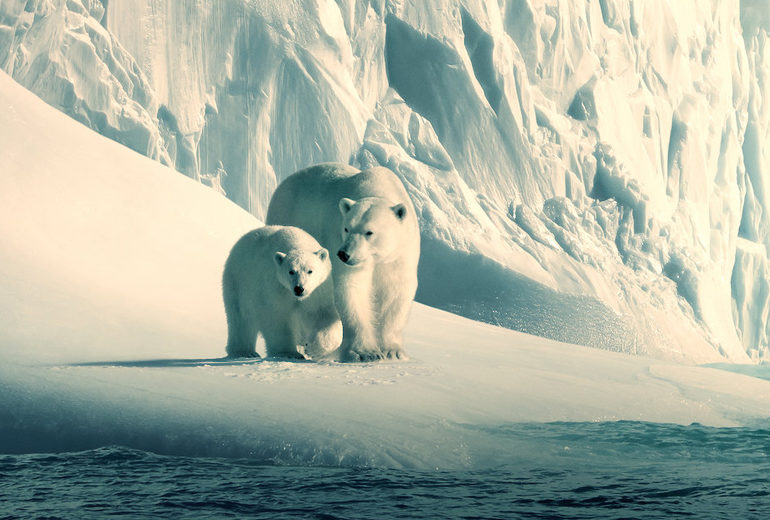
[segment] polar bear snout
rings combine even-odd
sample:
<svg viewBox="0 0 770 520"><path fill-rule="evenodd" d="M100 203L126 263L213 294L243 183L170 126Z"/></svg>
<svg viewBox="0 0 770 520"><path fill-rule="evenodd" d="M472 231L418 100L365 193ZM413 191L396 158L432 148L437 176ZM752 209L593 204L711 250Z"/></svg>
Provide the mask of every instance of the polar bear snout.
<svg viewBox="0 0 770 520"><path fill-rule="evenodd" d="M297 296L301 296L304 292L304 288L302 286L296 285L293 290L295 295Z"/></svg>
<svg viewBox="0 0 770 520"><path fill-rule="evenodd" d="M353 267L363 263L366 260L358 257L354 258L350 254L344 250L340 250L337 255L342 262L347 265Z"/></svg>
<svg viewBox="0 0 770 520"><path fill-rule="evenodd" d="M337 256L343 263L349 266L357 266L370 260L372 253L370 246L367 241L361 233L350 233L346 240L340 246Z"/></svg>

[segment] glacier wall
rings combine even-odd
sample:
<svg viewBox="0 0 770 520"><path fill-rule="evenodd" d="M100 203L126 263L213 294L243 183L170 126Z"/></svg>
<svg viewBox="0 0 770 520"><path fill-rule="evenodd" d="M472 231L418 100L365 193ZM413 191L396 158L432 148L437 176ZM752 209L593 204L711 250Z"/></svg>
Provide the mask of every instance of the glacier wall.
<svg viewBox="0 0 770 520"><path fill-rule="evenodd" d="M763 359L769 355L770 276L767 254L770 245L768 167L770 148L769 55L770 9L766 0L683 1L559 0L289 0L282 2L232 0L185 2L170 0L62 0L0 1L0 66L45 100L108 136L223 190L234 201L261 217L275 185L298 168L325 160L386 165L400 175L415 201L424 237L418 300L475 318L566 341L690 361Z"/></svg>
<svg viewBox="0 0 770 520"><path fill-rule="evenodd" d="M11 75L15 80L34 92L48 103L106 136L122 143L138 152L167 164L172 164L161 136L156 115L158 108L153 95L153 91L135 61L100 23L105 11L100 0L1 0L0 5L0 67Z"/></svg>

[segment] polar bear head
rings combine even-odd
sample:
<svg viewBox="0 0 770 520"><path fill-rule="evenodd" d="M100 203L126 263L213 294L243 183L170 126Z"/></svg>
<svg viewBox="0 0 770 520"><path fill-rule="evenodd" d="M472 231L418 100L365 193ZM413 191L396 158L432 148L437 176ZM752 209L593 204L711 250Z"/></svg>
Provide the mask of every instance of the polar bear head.
<svg viewBox="0 0 770 520"><path fill-rule="evenodd" d="M343 242L337 254L342 262L351 266L363 265L369 262L386 262L398 255L404 231L404 222L407 216L407 206L401 203L396 204L379 197L367 197L357 201L347 198L342 198L339 202L339 208L342 215L342 226L341 233Z"/></svg>
<svg viewBox="0 0 770 520"><path fill-rule="evenodd" d="M285 253L280 251L275 252L274 257L277 277L280 284L288 290L299 300L305 299L328 278L331 271L331 265L327 249L322 248L315 251L310 251L295 249Z"/></svg>

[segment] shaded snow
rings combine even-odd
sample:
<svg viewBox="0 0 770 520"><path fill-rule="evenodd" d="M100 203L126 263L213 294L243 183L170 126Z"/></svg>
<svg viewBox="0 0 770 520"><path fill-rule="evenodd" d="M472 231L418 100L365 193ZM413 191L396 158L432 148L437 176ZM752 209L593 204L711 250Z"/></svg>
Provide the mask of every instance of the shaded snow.
<svg viewBox="0 0 770 520"><path fill-rule="evenodd" d="M770 382L709 368L691 367L564 344L476 322L416 304L406 333L406 348L413 359L407 362L360 364L293 362L280 360L234 361L223 359L226 330L219 283L223 263L234 240L260 223L223 197L68 120L0 72L0 154L4 159L0 188L0 376L0 445L4 452L73 450L115 444L173 454L247 456L274 463L434 468L491 468L522 456L515 445L501 446L495 429L517 422L636 420L725 426L759 424L770 415ZM569 318L570 308L553 310Z"/></svg>

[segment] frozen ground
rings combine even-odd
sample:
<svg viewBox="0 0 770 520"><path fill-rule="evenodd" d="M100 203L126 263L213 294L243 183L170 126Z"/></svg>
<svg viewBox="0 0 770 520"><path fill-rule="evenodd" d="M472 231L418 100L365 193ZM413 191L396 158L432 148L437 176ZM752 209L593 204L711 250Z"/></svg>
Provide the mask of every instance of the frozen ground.
<svg viewBox="0 0 770 520"><path fill-rule="evenodd" d="M74 450L116 444L169 454L240 455L284 463L428 468L487 467L501 464L501 458L519 456L514 442L501 451L497 431L513 423L628 420L721 426L765 424L770 414L770 381L711 368L687 366L565 344L475 322L416 304L405 337L411 361L352 365L268 360L245 362L223 360L225 333L219 279L225 256L237 236L260 223L222 196L73 122L0 73L0 155L3 169L0 186L0 446L5 453Z"/></svg>

